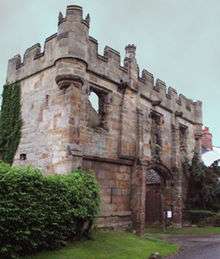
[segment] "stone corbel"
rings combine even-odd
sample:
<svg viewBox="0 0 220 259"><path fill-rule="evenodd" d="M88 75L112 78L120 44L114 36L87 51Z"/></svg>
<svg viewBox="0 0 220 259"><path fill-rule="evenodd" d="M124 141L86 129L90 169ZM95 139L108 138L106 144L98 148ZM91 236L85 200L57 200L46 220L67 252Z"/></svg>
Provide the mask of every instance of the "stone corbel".
<svg viewBox="0 0 220 259"><path fill-rule="evenodd" d="M66 90L72 83L75 87L80 88L83 86L84 82L83 78L82 78L79 76L74 75L70 74L63 74L65 75L60 75L56 76L55 80L60 90Z"/></svg>
<svg viewBox="0 0 220 259"><path fill-rule="evenodd" d="M82 156L82 151L79 146L80 145L73 144L69 144L67 147L68 154L73 156L76 157L82 157L83 155Z"/></svg>
<svg viewBox="0 0 220 259"><path fill-rule="evenodd" d="M160 100L153 100L152 102L152 106L159 106L160 105L162 101Z"/></svg>
<svg viewBox="0 0 220 259"><path fill-rule="evenodd" d="M183 117L183 112L176 111L175 114L176 117Z"/></svg>

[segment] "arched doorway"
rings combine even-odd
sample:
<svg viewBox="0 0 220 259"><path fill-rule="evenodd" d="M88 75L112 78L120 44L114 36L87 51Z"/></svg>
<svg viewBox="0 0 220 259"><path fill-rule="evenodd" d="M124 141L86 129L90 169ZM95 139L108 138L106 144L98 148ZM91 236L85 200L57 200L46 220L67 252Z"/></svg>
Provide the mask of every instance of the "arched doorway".
<svg viewBox="0 0 220 259"><path fill-rule="evenodd" d="M160 225L162 222L162 201L161 184L161 180L159 174L153 169L151 169L146 172L146 187L145 208L145 221L146 225Z"/></svg>
<svg viewBox="0 0 220 259"><path fill-rule="evenodd" d="M164 199L164 194L166 191L167 181L172 179L172 175L168 169L162 165L157 165L159 166L154 166L149 168L145 173L146 194L145 197L145 224L149 226L153 226L160 225L163 223Z"/></svg>

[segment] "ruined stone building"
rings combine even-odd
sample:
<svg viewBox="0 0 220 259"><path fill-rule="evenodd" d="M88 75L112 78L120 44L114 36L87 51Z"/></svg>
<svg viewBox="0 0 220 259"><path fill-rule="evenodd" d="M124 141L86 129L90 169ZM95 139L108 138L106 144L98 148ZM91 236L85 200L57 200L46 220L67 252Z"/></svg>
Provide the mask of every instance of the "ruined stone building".
<svg viewBox="0 0 220 259"><path fill-rule="evenodd" d="M172 223L181 227L182 219L183 197L183 174L181 169L182 161L186 158L191 159L195 150L199 151L202 122L201 102L195 102L177 93L172 87L167 88L164 82L159 79L155 80L153 75L144 69L140 74L136 59L136 48L133 44L126 46L124 62L121 62L120 54L110 47L106 46L104 50L104 55L98 54L98 41L89 35L90 19L89 14L84 19L82 8L74 5L67 6L65 17L60 13L58 21L58 32L46 39L43 51L38 43L26 50L23 59L18 55L9 60L7 78L7 83L20 82L22 98L22 115L23 123L21 140L13 164L29 164L42 169L48 174L55 173L60 174L67 173L76 168L80 168L93 170L101 187L101 194L102 202L100 215L98 219L99 226L125 228L132 224L139 231L143 231L145 225L155 224L163 222L164 211L172 211ZM95 96L98 100L98 110L90 100L91 95Z"/></svg>

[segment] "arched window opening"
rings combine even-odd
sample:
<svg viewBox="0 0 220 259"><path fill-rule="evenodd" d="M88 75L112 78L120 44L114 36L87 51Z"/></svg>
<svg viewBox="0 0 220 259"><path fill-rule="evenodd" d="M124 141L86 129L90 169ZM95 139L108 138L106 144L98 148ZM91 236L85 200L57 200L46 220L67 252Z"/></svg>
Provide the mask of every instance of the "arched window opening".
<svg viewBox="0 0 220 259"><path fill-rule="evenodd" d="M91 87L90 90L89 97L88 95L89 107L89 126L94 128L99 127L105 128L106 102L107 93L97 88Z"/></svg>
<svg viewBox="0 0 220 259"><path fill-rule="evenodd" d="M98 95L94 92L92 92L94 91L90 92L89 96L89 100L92 107L98 114L99 112L99 99Z"/></svg>
<svg viewBox="0 0 220 259"><path fill-rule="evenodd" d="M180 151L182 155L186 155L187 149L187 130L188 130L187 126L180 124L179 131L180 147Z"/></svg>
<svg viewBox="0 0 220 259"><path fill-rule="evenodd" d="M160 160L161 151L162 147L162 143L161 128L161 114L158 113L154 111L152 111L151 114L151 150L153 159L158 160Z"/></svg>

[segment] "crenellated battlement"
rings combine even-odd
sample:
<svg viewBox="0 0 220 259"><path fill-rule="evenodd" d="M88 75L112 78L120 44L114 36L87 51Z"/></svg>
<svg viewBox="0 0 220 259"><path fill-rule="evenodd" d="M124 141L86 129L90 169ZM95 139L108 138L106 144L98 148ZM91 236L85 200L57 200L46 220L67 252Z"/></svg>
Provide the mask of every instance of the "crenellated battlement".
<svg viewBox="0 0 220 259"><path fill-rule="evenodd" d="M71 58L80 60L87 64L87 70L100 76L114 83L119 85L121 81L129 82L129 80L133 80L129 84L132 89L140 92L142 97L149 100L158 101L160 106L175 113L177 110L185 118L195 121L197 123L201 123L201 102L195 102L178 93L173 87L167 87L165 82L159 79L155 80L153 75L145 69L142 70L141 75L139 75L139 69L136 60L136 46L132 44L127 45L125 49L125 56L123 66L120 53L107 45L102 56L98 51L98 41L89 35L90 18L89 13L84 20L82 7L75 5L68 5L65 16L60 11L58 18L58 32L46 39L43 47L38 43L27 49L24 54L23 58L19 55L14 56L8 63L7 83L11 83L22 80L33 75L49 68L55 66L57 60L64 58ZM135 80L137 89L134 89L132 85ZM198 120L198 114L200 115Z"/></svg>
<svg viewBox="0 0 220 259"><path fill-rule="evenodd" d="M140 81L141 81L143 85L142 96L149 98L156 98L156 99L161 101L161 105L162 103L166 108L171 109L171 107L175 107L176 110L180 110L185 114L189 114L188 118L194 111L195 113L195 109L201 109L202 103L199 101L194 101L188 98L182 94L178 94L178 92L172 87L167 87L165 82L159 79L155 80L153 74L148 71L145 69L142 70Z"/></svg>
<svg viewBox="0 0 220 259"><path fill-rule="evenodd" d="M45 40L44 46L43 50L40 44L40 43L35 44L26 50L23 56L23 57L19 54L16 55L8 61L7 82L12 83L16 81L19 81L40 71L47 68L49 66L53 65L54 60L53 58L54 48L57 36L57 34L53 34Z"/></svg>
<svg viewBox="0 0 220 259"><path fill-rule="evenodd" d="M32 60L36 59L37 56L40 55L41 51L41 45L38 43L34 45L26 50L24 55L23 62L25 64L31 62L32 62Z"/></svg>

